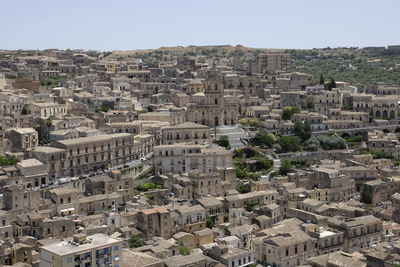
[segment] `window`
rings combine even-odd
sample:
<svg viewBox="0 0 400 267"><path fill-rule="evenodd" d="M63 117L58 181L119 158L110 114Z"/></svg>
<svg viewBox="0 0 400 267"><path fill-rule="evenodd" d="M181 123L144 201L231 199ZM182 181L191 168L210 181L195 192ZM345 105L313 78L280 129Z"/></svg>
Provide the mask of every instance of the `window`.
<svg viewBox="0 0 400 267"><path fill-rule="evenodd" d="M119 249L119 245L115 245L117 246L114 246L114 251L118 251Z"/></svg>
<svg viewBox="0 0 400 267"><path fill-rule="evenodd" d="M66 260L67 263L72 263L73 259L72 257L68 257Z"/></svg>

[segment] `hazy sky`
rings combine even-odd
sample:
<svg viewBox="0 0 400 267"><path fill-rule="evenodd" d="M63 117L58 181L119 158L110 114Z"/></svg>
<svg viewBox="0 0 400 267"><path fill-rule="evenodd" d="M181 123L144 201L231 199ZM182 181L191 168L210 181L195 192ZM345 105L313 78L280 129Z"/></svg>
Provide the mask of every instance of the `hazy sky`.
<svg viewBox="0 0 400 267"><path fill-rule="evenodd" d="M400 43L400 0L278 0L274 1L264 0L194 0L143 0L139 1L117 0L104 1L100 0L3 0L0 4L0 49L17 49L76 48L110 50L157 48L161 46L226 44L268 48L303 48L349 46L382 46Z"/></svg>

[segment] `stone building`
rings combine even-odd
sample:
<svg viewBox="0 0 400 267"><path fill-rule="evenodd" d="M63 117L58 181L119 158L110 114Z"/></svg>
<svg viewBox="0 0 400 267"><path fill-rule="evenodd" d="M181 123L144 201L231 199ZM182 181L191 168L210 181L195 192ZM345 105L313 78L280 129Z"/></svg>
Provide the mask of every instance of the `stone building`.
<svg viewBox="0 0 400 267"><path fill-rule="evenodd" d="M372 215L368 215L354 218L344 218L336 217L327 219L330 226L344 232L344 251L351 253L360 251L363 248L369 247L382 241L382 221Z"/></svg>
<svg viewBox="0 0 400 267"><path fill-rule="evenodd" d="M122 241L113 238L104 234L95 234L91 236L87 236L84 234L76 234L72 239L64 240L40 247L40 266L48 267L46 266L63 267L81 265L91 266L102 265L106 265L119 266L120 262L120 255L122 248Z"/></svg>
<svg viewBox="0 0 400 267"><path fill-rule="evenodd" d="M159 236L167 239L171 237L173 233L173 228L171 215L170 211L163 207L157 207L155 208L142 210L138 212L138 229L142 231L148 237L155 236Z"/></svg>
<svg viewBox="0 0 400 267"><path fill-rule="evenodd" d="M138 159L141 153L141 147L140 143L135 143L133 134L126 133L116 133L118 134L101 135L93 137L86 137L67 140L58 141L53 144L54 147L63 149L67 151L66 165L69 171L69 176L77 176L86 174L100 170L108 169L114 166L122 165L128 162Z"/></svg>
<svg viewBox="0 0 400 267"><path fill-rule="evenodd" d="M16 212L24 212L39 208L38 207L41 199L39 190L27 190L24 185L20 184L18 185L14 185L8 186L3 189L4 190L3 203L5 210L10 210Z"/></svg>
<svg viewBox="0 0 400 267"><path fill-rule="evenodd" d="M270 238L266 238L262 244L261 258L261 262L268 265L275 266L298 266L304 264L306 260L310 257L315 256L317 251L316 244L317 240L311 237L301 230L287 232Z"/></svg>
<svg viewBox="0 0 400 267"><path fill-rule="evenodd" d="M163 127L161 130L162 145L169 145L177 143L189 142L197 144L207 143L210 142L210 127L190 122L184 123L179 125Z"/></svg>
<svg viewBox="0 0 400 267"><path fill-rule="evenodd" d="M335 88L330 91L324 90L326 91L321 91L321 94L314 96L314 107L315 111L320 112L318 113L328 114L328 110L331 109L340 109L342 108L343 100L343 95L340 89Z"/></svg>
<svg viewBox="0 0 400 267"><path fill-rule="evenodd" d="M5 136L12 141L12 146L13 150L18 151L24 151L32 149L38 146L39 139L38 138L38 133L35 129L31 128L14 128L16 129L11 129L7 131L6 130Z"/></svg>
<svg viewBox="0 0 400 267"><path fill-rule="evenodd" d="M236 176L234 168L218 168L210 172L206 172L196 169L184 174L180 175L174 175L173 178L172 191L177 197L190 200L200 198L204 196L226 196L230 190L234 189L236 185Z"/></svg>
<svg viewBox="0 0 400 267"><path fill-rule="evenodd" d="M212 69L207 74L207 78L204 83L204 97L197 98L196 102L189 103L187 113L187 121L198 123L212 127L223 125L232 125L236 123L238 119L238 103L229 102L224 97L224 87L222 74L218 70Z"/></svg>
<svg viewBox="0 0 400 267"><path fill-rule="evenodd" d="M175 208L171 210L171 219L173 224L173 228L175 232L182 231L192 233L196 231L202 230L206 228L206 210L200 205L189 206L187 205L180 205L175 207Z"/></svg>
<svg viewBox="0 0 400 267"><path fill-rule="evenodd" d="M32 157L38 160L47 165L47 169L48 177L49 182L53 182L58 178L67 176L68 171L66 163L67 154L66 150L53 147L45 146L39 146L34 148L31 152Z"/></svg>
<svg viewBox="0 0 400 267"><path fill-rule="evenodd" d="M54 103L49 103L45 102L47 103L31 103L27 105L28 114L30 114L34 115L43 119L47 119L53 116L57 117L61 117L67 114L67 109L66 105L62 104Z"/></svg>
<svg viewBox="0 0 400 267"><path fill-rule="evenodd" d="M214 145L205 145L185 143L179 143L181 144L163 145L154 147L154 160L153 160L156 173L164 174L165 173L179 173L181 174L196 169L206 172L211 172L216 168L227 168L232 166L232 162L231 151L227 150L224 148Z"/></svg>
<svg viewBox="0 0 400 267"><path fill-rule="evenodd" d="M258 57L259 68L261 72L270 71L285 70L288 64L289 58L289 54L282 53L278 52L272 52L268 53L260 54Z"/></svg>

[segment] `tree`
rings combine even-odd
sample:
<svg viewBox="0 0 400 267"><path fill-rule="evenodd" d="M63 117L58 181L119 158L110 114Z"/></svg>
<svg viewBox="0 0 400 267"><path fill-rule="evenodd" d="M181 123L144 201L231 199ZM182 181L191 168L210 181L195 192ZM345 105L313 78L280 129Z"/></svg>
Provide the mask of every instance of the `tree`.
<svg viewBox="0 0 400 267"><path fill-rule="evenodd" d="M221 228L224 232L225 236L230 236L231 234L230 230L229 230L228 226L224 225L222 225Z"/></svg>
<svg viewBox="0 0 400 267"><path fill-rule="evenodd" d="M140 247L144 245L144 241L141 238L133 236L130 240L129 245L130 248L136 248Z"/></svg>
<svg viewBox="0 0 400 267"><path fill-rule="evenodd" d="M321 85L325 84L325 81L323 76L321 73L320 78L319 84Z"/></svg>
<svg viewBox="0 0 400 267"><path fill-rule="evenodd" d="M331 134L333 135L321 135L316 137L319 142L321 147L325 150L338 149L344 149L346 148L346 144L345 140L341 137L335 134Z"/></svg>
<svg viewBox="0 0 400 267"><path fill-rule="evenodd" d="M311 138L307 140L304 144L305 146L308 151L316 151L318 150L320 146L320 142L316 137L312 136Z"/></svg>
<svg viewBox="0 0 400 267"><path fill-rule="evenodd" d="M291 161L287 159L283 159L281 162L281 167L279 169L279 174L281 175L285 175L291 171Z"/></svg>
<svg viewBox="0 0 400 267"><path fill-rule="evenodd" d="M236 158L243 158L241 157L249 158L253 157L257 155L257 151L252 147L246 147L244 148L239 148L235 150L234 149L233 157Z"/></svg>
<svg viewBox="0 0 400 267"><path fill-rule="evenodd" d="M301 140L303 142L309 139L312 135L312 131L311 124L307 121L305 122L296 122L294 126L294 131L295 135L299 137Z"/></svg>
<svg viewBox="0 0 400 267"><path fill-rule="evenodd" d="M243 118L239 120L239 123L243 125L244 126L259 127L260 125L260 120L257 118Z"/></svg>
<svg viewBox="0 0 400 267"><path fill-rule="evenodd" d="M325 84L325 89L328 90L333 90L331 89L336 88L336 83L332 77L330 78L330 82Z"/></svg>
<svg viewBox="0 0 400 267"><path fill-rule="evenodd" d="M280 152L284 153L289 152L296 152L301 150L300 140L296 137L290 136L284 136L279 139L279 142L278 142L281 148Z"/></svg>
<svg viewBox="0 0 400 267"><path fill-rule="evenodd" d="M282 119L285 120L291 120L292 115L296 113L299 113L300 111L300 109L298 107L286 106L283 108Z"/></svg>
<svg viewBox="0 0 400 267"><path fill-rule="evenodd" d="M230 143L228 137L229 136L220 136L219 140L215 142L220 146L227 148L225 149L230 149L231 145L230 147Z"/></svg>
<svg viewBox="0 0 400 267"><path fill-rule="evenodd" d="M208 228L213 228L215 226L216 216L208 216L206 222L207 229Z"/></svg>
<svg viewBox="0 0 400 267"><path fill-rule="evenodd" d="M267 158L259 158L261 159L253 160L252 159L249 170L251 171L255 171L268 170L273 166L273 161Z"/></svg>
<svg viewBox="0 0 400 267"><path fill-rule="evenodd" d="M282 119L285 120L290 120L293 113L293 110L291 106L286 106L283 108Z"/></svg>
<svg viewBox="0 0 400 267"><path fill-rule="evenodd" d="M237 188L235 188L240 194L244 194L250 192L250 188L249 187L242 184L239 185L235 187Z"/></svg>
<svg viewBox="0 0 400 267"><path fill-rule="evenodd" d="M0 166L7 166L14 165L19 162L19 158L18 158L14 156L10 157L11 158L7 157L6 157L2 155L0 155Z"/></svg>
<svg viewBox="0 0 400 267"><path fill-rule="evenodd" d="M27 115L28 114L28 110L26 106L27 105L24 105L21 111L21 115Z"/></svg>
<svg viewBox="0 0 400 267"><path fill-rule="evenodd" d="M8 79L13 79L17 78L17 75L11 74L5 74L5 78Z"/></svg>
<svg viewBox="0 0 400 267"><path fill-rule="evenodd" d="M273 144L275 144L277 140L275 136L271 133L268 133L268 134L263 131L258 131L253 139L253 141L254 145L259 146L265 147L269 147L269 148L273 146Z"/></svg>
<svg viewBox="0 0 400 267"><path fill-rule="evenodd" d="M255 209L253 208L258 204L254 203L247 203L245 206L245 210L249 212L251 212Z"/></svg>
<svg viewBox="0 0 400 267"><path fill-rule="evenodd" d="M101 106L100 108L97 108L96 107L95 112L107 112L111 109L109 107L105 106Z"/></svg>
<svg viewBox="0 0 400 267"><path fill-rule="evenodd" d="M35 128L35 129L38 133L39 144L42 145L46 144L50 142L50 138L49 129L50 128L52 124L52 120L51 117L45 120L43 119L38 119L37 124L38 124Z"/></svg>
<svg viewBox="0 0 400 267"><path fill-rule="evenodd" d="M248 176L248 172L247 169L246 169L241 166L235 166L235 169L237 178L242 179L247 177Z"/></svg>

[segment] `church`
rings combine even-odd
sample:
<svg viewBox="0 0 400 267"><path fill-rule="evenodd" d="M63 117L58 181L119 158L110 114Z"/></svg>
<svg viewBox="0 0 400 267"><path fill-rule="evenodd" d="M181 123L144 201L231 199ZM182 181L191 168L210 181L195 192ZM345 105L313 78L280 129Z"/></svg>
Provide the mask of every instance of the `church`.
<svg viewBox="0 0 400 267"><path fill-rule="evenodd" d="M230 98L224 94L224 88L223 77L220 71L211 68L207 73L204 83L204 92L200 92L193 95L187 109L187 121L188 121L205 125L212 127L224 125L234 125L238 119L238 103L235 101L228 101L232 98Z"/></svg>

